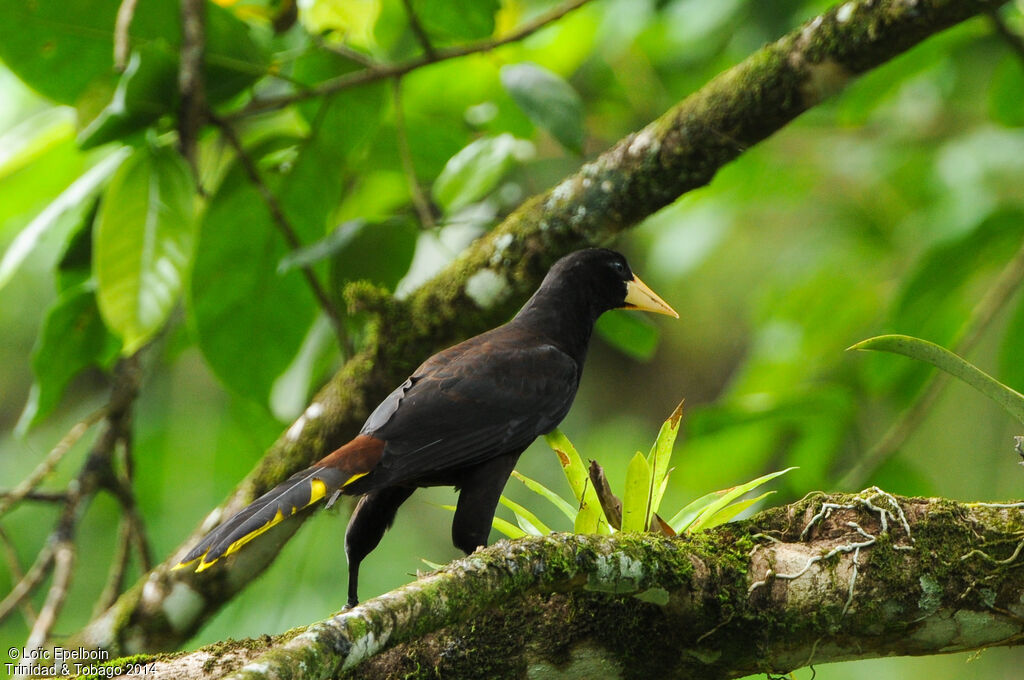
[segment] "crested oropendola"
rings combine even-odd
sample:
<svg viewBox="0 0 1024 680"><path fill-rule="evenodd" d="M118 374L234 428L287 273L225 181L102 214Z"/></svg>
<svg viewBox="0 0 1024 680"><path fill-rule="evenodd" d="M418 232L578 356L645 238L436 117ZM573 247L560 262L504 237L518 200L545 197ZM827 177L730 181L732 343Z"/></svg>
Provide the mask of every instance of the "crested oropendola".
<svg viewBox="0 0 1024 680"><path fill-rule="evenodd" d="M553 430L566 415L575 397L594 324L602 313L615 308L638 309L679 317L677 313L635 276L621 253L597 248L574 252L554 264L535 293L510 322L439 352L425 361L371 413L357 436L304 471L298 472L211 531L177 566L185 566L199 560L197 571L204 570L282 520L323 499L341 494L362 495L349 521L344 543L349 565L348 606L357 605L358 570L361 562L378 544L400 506L418 486L451 485L460 489L451 532L454 545L468 554L486 544L497 502L518 457L537 436Z"/></svg>

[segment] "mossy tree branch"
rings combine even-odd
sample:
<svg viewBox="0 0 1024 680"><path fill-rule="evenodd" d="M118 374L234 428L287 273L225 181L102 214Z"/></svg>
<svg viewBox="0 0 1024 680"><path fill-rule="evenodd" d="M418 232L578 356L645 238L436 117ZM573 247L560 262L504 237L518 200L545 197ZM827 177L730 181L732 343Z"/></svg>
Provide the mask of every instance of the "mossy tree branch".
<svg viewBox="0 0 1024 680"><path fill-rule="evenodd" d="M219 568L197 574L170 570L195 538L278 482L355 434L370 408L413 369L416 362L438 348L504 320L538 283L549 265L560 256L579 247L604 243L685 193L708 183L722 166L843 86L853 77L883 63L943 29L1003 3L997 0L855 0L841 4L731 68L636 134L631 134L553 189L526 202L487 237L480 240L408 300L399 303L371 286L352 285L346 293L351 307L376 312L376 328L365 348L346 364L233 493L168 560L151 571L76 637L74 642L122 653L176 648L267 566L300 523L288 521Z"/></svg>
<svg viewBox="0 0 1024 680"><path fill-rule="evenodd" d="M551 675L582 677L732 678L759 672L778 674L818 663L885 656L933 654L1024 643L1024 503L1006 505L968 504L939 499L900 498L873 488L855 495L814 494L796 503L764 512L751 519L687 537L665 538L651 534L565 535L498 543L355 609L276 638L222 644L156 662L148 678L229 677L235 680L338 677L353 678L413 677L496 678Z"/></svg>

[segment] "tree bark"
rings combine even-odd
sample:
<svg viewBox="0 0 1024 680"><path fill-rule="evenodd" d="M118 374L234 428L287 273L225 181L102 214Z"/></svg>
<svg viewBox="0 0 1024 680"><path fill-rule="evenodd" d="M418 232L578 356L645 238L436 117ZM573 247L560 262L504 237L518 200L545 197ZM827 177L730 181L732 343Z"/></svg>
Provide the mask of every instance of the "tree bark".
<svg viewBox="0 0 1024 680"><path fill-rule="evenodd" d="M199 536L298 469L303 468L355 434L372 406L409 373L418 361L439 348L505 320L540 281L550 264L570 250L602 244L683 194L710 182L718 169L814 105L843 88L851 78L885 62L941 30L1004 3L998 0L853 0L837 6L731 68L639 132L630 135L547 193L534 197L407 300L398 302L370 284L352 284L345 293L351 308L375 313L375 328L364 349L346 364L224 503L211 513L182 545L72 639L73 643L121 654L177 648L269 564L302 522L285 522L218 568L198 574L170 570Z"/></svg>
<svg viewBox="0 0 1024 680"><path fill-rule="evenodd" d="M1024 504L965 504L942 499L902 498L872 488L855 495L813 494L796 503L762 512L752 519L672 539L652 534L579 535L565 534L501 542L354 609L279 637L218 644L186 655L141 660L150 665L147 678L229 677L233 680L292 678L445 678L595 677L734 678L757 672L779 674L820 663L885 656L946 653L1024 643Z"/></svg>

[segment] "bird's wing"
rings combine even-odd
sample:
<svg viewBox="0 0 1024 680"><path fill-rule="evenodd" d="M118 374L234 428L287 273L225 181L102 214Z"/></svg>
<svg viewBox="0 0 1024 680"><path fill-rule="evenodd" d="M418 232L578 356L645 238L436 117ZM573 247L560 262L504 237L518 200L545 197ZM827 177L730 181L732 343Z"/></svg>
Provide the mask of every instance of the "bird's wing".
<svg viewBox="0 0 1024 680"><path fill-rule="evenodd" d="M552 429L567 413L575 395L579 377L578 366L571 357L550 344L495 342L485 338L448 356L437 356L422 366L407 382L388 397L368 420L362 432L387 442L378 468L390 482L411 481L438 473L469 467L497 455L523 449L539 435Z"/></svg>

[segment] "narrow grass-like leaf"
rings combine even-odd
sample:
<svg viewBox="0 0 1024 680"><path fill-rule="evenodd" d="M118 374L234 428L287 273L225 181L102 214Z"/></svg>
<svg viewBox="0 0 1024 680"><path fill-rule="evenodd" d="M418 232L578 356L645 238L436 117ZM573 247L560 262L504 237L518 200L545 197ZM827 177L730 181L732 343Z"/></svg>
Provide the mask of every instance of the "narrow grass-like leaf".
<svg viewBox="0 0 1024 680"><path fill-rule="evenodd" d="M696 499L685 506L675 515L670 519L668 523L675 531L679 532L681 527L687 526L703 512L708 507L719 499L727 491L716 491L704 495Z"/></svg>
<svg viewBox="0 0 1024 680"><path fill-rule="evenodd" d="M521 505L502 495L499 500L501 504L513 511L520 527L532 535L538 536L545 535L552 533L550 528L545 525L536 515Z"/></svg>
<svg viewBox="0 0 1024 680"><path fill-rule="evenodd" d="M622 531L645 532L649 525L651 493L651 469L642 453L637 452L630 462L627 471L625 490L623 497Z"/></svg>
<svg viewBox="0 0 1024 680"><path fill-rule="evenodd" d="M428 566L431 570L436 571L443 568L445 565L433 562L428 560L424 558L420 558L421 562Z"/></svg>
<svg viewBox="0 0 1024 680"><path fill-rule="evenodd" d="M664 492L667 487L667 482L670 471L669 467L682 416L683 403L682 400L667 420L663 423L655 443L650 451L647 461L651 469L652 481L651 485L652 491L650 513L658 512Z"/></svg>
<svg viewBox="0 0 1024 680"><path fill-rule="evenodd" d="M529 535L528 533L519 527L499 517L495 516L492 520L492 527L510 539L516 539L525 537Z"/></svg>
<svg viewBox="0 0 1024 680"><path fill-rule="evenodd" d="M708 517L702 517L700 523L700 530L705 530L728 522L748 508L767 497L775 493L774 489L773 491L768 491L754 498L742 500L731 504L720 510L712 516ZM691 527L691 531L696 530Z"/></svg>
<svg viewBox="0 0 1024 680"><path fill-rule="evenodd" d="M577 508L557 494L538 482L523 475L517 471L513 471L512 476L521 482L530 490L546 499L567 517L571 523L575 521L577 513Z"/></svg>
<svg viewBox="0 0 1024 680"><path fill-rule="evenodd" d="M492 519L492 527L510 539L516 539L528 536L527 532L513 524L495 515ZM454 513L456 510L456 506L448 504L444 504L439 506L443 509L450 511Z"/></svg>
<svg viewBox="0 0 1024 680"><path fill-rule="evenodd" d="M1001 406L1012 416L1024 425L1024 395L1001 383L949 350L928 341L906 335L884 335L868 339L851 346L849 350L861 350L884 351L899 354L931 364L968 384Z"/></svg>
<svg viewBox="0 0 1024 680"><path fill-rule="evenodd" d="M544 436L546 441L556 453L574 495L579 503L579 507L574 524L574 533L610 533L610 529L594 489L590 484L588 471L575 448L560 430L556 429Z"/></svg>
<svg viewBox="0 0 1024 680"><path fill-rule="evenodd" d="M687 526L672 526L678 533L699 531L705 528L715 515L739 498L745 494L773 479L797 468L791 467L783 470L774 472L760 477L741 485L724 490L718 500L711 504Z"/></svg>

